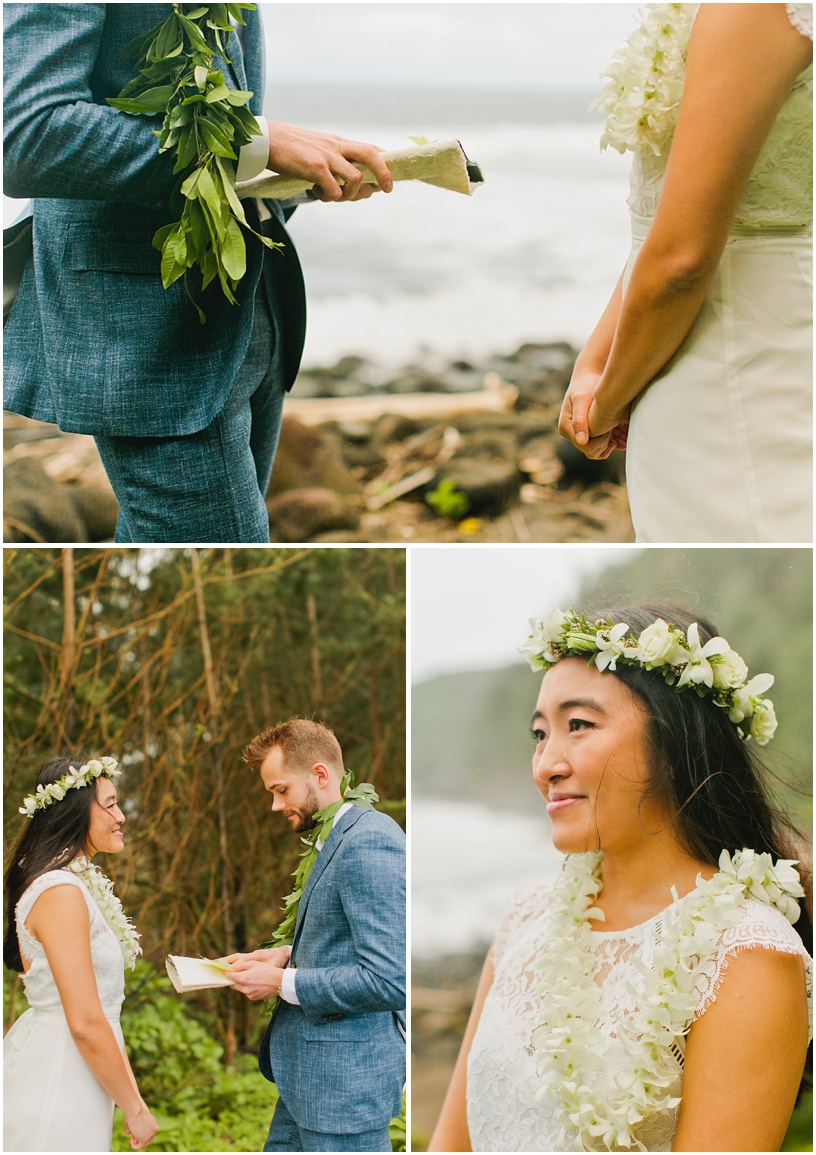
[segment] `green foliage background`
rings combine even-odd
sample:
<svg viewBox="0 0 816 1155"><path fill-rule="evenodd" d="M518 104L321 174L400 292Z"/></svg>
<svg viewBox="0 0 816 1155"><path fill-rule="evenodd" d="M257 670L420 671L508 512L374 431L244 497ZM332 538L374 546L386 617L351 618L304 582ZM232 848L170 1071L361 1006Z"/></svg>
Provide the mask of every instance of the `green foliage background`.
<svg viewBox="0 0 816 1155"><path fill-rule="evenodd" d="M273 815L258 777L239 760L242 747L263 728L294 714L313 716L333 727L357 781L370 781L380 793L383 808L405 824L405 553L396 549L263 549L161 550L48 548L4 550L4 831L7 849L23 827L17 809L46 757L56 751L117 756L125 772L116 784L126 813L125 853L101 862L142 934L145 957L129 980L122 1025L140 1088L163 1126L151 1150L260 1150L271 1115L276 1090L257 1071L255 1053L264 1025L257 1006L224 989L177 997L163 973L167 953L213 956L254 947L275 929L300 846L286 824ZM20 979L6 971L4 1018L7 1027L25 1008ZM114 1128L114 1149L130 1150L119 1121Z"/></svg>

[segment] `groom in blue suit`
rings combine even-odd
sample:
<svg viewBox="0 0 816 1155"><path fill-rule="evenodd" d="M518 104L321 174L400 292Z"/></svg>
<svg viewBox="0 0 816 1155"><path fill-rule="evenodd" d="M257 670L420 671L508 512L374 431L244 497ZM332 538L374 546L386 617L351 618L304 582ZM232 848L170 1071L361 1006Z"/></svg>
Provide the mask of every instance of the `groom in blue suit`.
<svg viewBox="0 0 816 1155"><path fill-rule="evenodd" d="M405 839L400 827L386 815L343 804L301 895L292 946L231 956L234 986L252 1000L280 996L280 1002L259 1048L259 1066L266 1078L276 1083L279 1095L264 1151L391 1151L388 1121L400 1113L405 1071ZM264 785L274 798L272 810L282 812L294 831L311 829L315 811L339 801L343 766L339 744L327 726L295 717L257 736L244 752L245 761L259 769Z"/></svg>
<svg viewBox="0 0 816 1155"><path fill-rule="evenodd" d="M248 223L286 246L272 253L247 233L247 268L236 307L227 303L216 282L203 293L192 283L208 320L202 326L180 280L164 291L152 234L170 220L169 197L175 181L170 154L160 156L154 131L162 118L126 115L106 105L134 75L133 62L120 57L125 45L167 18L171 4L9 3L4 5L4 189L8 196L33 199L33 247L4 333L5 407L29 417L57 423L63 430L92 434L120 505L117 542L269 542L264 496L276 449L284 393L296 379L305 329L305 301L299 264L277 202L249 202ZM352 160L368 165L386 192L391 179L376 147L259 118L263 134L240 151L238 177L245 180L266 168L313 182L319 200L356 199L370 194ZM263 42L259 11L245 12L246 28L231 33L226 60L215 58L228 86L253 91L251 111L260 118L263 90Z"/></svg>

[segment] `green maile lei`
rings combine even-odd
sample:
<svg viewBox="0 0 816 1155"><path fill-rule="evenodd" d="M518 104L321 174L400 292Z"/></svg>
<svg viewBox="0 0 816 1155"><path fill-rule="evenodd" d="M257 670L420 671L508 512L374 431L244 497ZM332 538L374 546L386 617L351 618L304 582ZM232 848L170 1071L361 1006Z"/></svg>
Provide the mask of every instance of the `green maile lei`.
<svg viewBox="0 0 816 1155"><path fill-rule="evenodd" d="M302 849L297 867L293 873L294 889L283 900L284 917L270 939L260 944L259 949L292 945L301 897L320 852L317 843L324 844L332 831L335 817L340 808L348 802L362 809L373 810L380 797L369 782L355 786L353 773L347 770L341 781L341 799L314 813L315 826L301 838ZM264 1003L263 1014L273 1016L280 1001L280 995Z"/></svg>
<svg viewBox="0 0 816 1155"><path fill-rule="evenodd" d="M639 987L628 986L637 1003L630 1015L619 1011L606 1031L599 1025L604 1015L603 989L596 981L590 920L604 921L604 914L593 903L602 890L601 855L597 852L568 855L548 900L549 921L546 946L537 965L540 979L536 989L541 1007L532 1037L540 1086L535 1099L547 1105L560 1129L557 1150L646 1149L634 1131L646 1118L676 1108L681 1100L670 1092L678 1070L673 1054L682 1049L701 997L695 983L724 932L740 919L746 899L753 897L775 907L793 924L800 915L797 899L804 895L793 860L773 860L769 854L743 849L730 854L724 849L719 858L719 871L709 881L698 875L695 889L680 899L672 886L673 903L664 913L650 966L638 956L632 960L639 977ZM605 1053L611 1032L619 1040L632 1060L629 1073L610 1073Z"/></svg>
<svg viewBox="0 0 816 1155"><path fill-rule="evenodd" d="M203 5L174 4L170 17L127 45L121 54L136 61L137 74L108 105L131 115L164 115L161 129L154 130L159 140L159 153L174 153L177 180L170 197L170 208L175 220L157 230L152 245L161 252L161 276L165 289L181 278L203 325L206 316L191 294L187 276L193 268L200 268L202 292L217 278L228 302L236 304L236 290L246 271L246 247L241 228L253 233L270 250L283 247L250 227L234 187L239 149L263 131L247 106L254 93L227 88L222 71L212 68L216 53L229 63L225 48L232 31L231 18L243 25L242 9L255 9L253 2Z"/></svg>

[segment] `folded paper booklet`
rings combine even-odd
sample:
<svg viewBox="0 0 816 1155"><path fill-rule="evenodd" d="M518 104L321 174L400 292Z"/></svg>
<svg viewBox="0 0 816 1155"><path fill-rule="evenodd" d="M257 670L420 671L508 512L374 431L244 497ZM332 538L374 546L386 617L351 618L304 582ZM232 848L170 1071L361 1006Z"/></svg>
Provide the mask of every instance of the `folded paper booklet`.
<svg viewBox="0 0 816 1155"><path fill-rule="evenodd" d="M169 955L166 960L167 972L176 990L180 993L231 985L226 973L232 969L230 963L224 958L214 960L192 957L175 956Z"/></svg>
<svg viewBox="0 0 816 1155"><path fill-rule="evenodd" d="M436 141L385 152L382 155L395 182L411 180L420 181L470 196L484 181L480 168L469 160L458 139L441 142ZM297 198L314 187L311 182L279 176L267 170L248 181L238 182L236 188L240 198L257 197L290 200ZM376 184L376 179L369 170L363 169L363 181Z"/></svg>

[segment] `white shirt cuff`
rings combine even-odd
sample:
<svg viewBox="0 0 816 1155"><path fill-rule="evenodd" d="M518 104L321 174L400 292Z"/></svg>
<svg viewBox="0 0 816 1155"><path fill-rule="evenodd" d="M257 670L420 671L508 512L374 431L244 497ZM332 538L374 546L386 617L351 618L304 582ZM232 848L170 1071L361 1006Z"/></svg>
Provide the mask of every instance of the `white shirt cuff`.
<svg viewBox="0 0 816 1155"><path fill-rule="evenodd" d="M267 120L261 116L256 117L262 131L261 135L252 137L250 142L240 148L236 177L237 181L249 180L258 175L267 167L269 156L269 142Z"/></svg>
<svg viewBox="0 0 816 1155"><path fill-rule="evenodd" d="M283 973L280 990L280 996L286 1001L291 1004L300 1005L296 992L296 968L286 968Z"/></svg>

